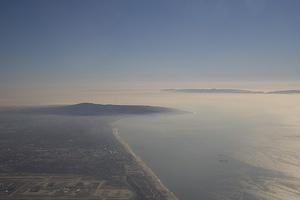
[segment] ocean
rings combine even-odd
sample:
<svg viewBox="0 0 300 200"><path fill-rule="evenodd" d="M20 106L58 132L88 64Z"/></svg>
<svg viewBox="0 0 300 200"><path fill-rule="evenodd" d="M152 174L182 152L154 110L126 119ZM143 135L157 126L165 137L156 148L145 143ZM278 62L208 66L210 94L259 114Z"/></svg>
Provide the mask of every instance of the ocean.
<svg viewBox="0 0 300 200"><path fill-rule="evenodd" d="M190 112L183 114L134 116L122 118L111 125L119 129L119 134L158 176L161 180L181 200L197 200L201 199L210 200L224 199L239 200L256 200L260 199L273 200L300 200L300 95L266 94L193 94L158 92L132 94L128 100L133 104L145 104L171 107Z"/></svg>

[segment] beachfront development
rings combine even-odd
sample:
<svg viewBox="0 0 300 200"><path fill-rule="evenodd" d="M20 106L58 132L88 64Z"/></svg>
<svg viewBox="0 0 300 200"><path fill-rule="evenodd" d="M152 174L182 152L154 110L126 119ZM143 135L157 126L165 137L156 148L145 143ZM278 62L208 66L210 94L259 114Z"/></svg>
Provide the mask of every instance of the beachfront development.
<svg viewBox="0 0 300 200"><path fill-rule="evenodd" d="M0 115L0 199L22 200L29 199L77 199L90 200L103 199L107 200L111 199L134 200L155 200L153 199L171 200L176 198L160 181L138 156L134 154L127 143L122 140L118 133L118 129L112 129L108 124L106 118L92 118L85 116L79 116L75 117L67 116L56 116L52 115L48 116L36 115L13 114L4 116Z"/></svg>

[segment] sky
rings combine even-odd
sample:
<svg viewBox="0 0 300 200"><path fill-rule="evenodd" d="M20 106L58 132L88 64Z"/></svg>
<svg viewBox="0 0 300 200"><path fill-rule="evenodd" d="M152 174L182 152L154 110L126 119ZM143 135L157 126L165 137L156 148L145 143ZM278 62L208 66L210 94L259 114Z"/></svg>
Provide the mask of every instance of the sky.
<svg viewBox="0 0 300 200"><path fill-rule="evenodd" d="M179 83L194 82L284 81L293 82L299 81L300 73L300 0L97 0L0 0L0 89L7 91L12 88L41 88L74 86L79 87L95 88L102 86L108 89L112 85L125 85L131 87L133 83L150 83L173 82Z"/></svg>

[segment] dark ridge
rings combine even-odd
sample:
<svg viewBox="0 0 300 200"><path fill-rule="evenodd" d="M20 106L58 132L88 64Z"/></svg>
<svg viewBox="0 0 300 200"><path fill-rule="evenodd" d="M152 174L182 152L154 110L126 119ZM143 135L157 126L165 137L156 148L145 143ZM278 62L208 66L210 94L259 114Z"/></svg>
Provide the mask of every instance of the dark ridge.
<svg viewBox="0 0 300 200"><path fill-rule="evenodd" d="M277 90L279 91L275 91L267 92L267 94L300 94L300 90Z"/></svg>
<svg viewBox="0 0 300 200"><path fill-rule="evenodd" d="M204 88L205 89L165 89L162 91L170 92L174 92L191 93L232 93L237 94L235 93L248 94L262 94L265 92L259 91L244 90L240 89L222 89L212 88L208 89Z"/></svg>
<svg viewBox="0 0 300 200"><path fill-rule="evenodd" d="M180 111L170 108L154 106L136 105L113 105L109 104L105 105L103 104L83 103L72 105L54 106L34 107L26 108L22 108L10 110L15 113L38 114L44 114L67 115L73 115L88 116L107 115L111 115L140 114L144 114L167 113L171 113L180 112Z"/></svg>

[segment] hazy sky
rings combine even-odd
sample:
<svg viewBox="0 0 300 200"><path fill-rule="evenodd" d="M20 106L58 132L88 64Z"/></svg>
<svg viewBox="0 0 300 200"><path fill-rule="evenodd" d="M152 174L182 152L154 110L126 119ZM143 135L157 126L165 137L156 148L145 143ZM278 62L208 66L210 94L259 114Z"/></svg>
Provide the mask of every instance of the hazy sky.
<svg viewBox="0 0 300 200"><path fill-rule="evenodd" d="M83 0L79 1L71 0L38 0L34 1L24 0L17 1L11 0L0 0L0 84L2 88L27 86L76 85L100 84L104 82L141 81L154 82L167 81L298 81L300 76L300 0L295 0L179 0L103 0L95 1Z"/></svg>

